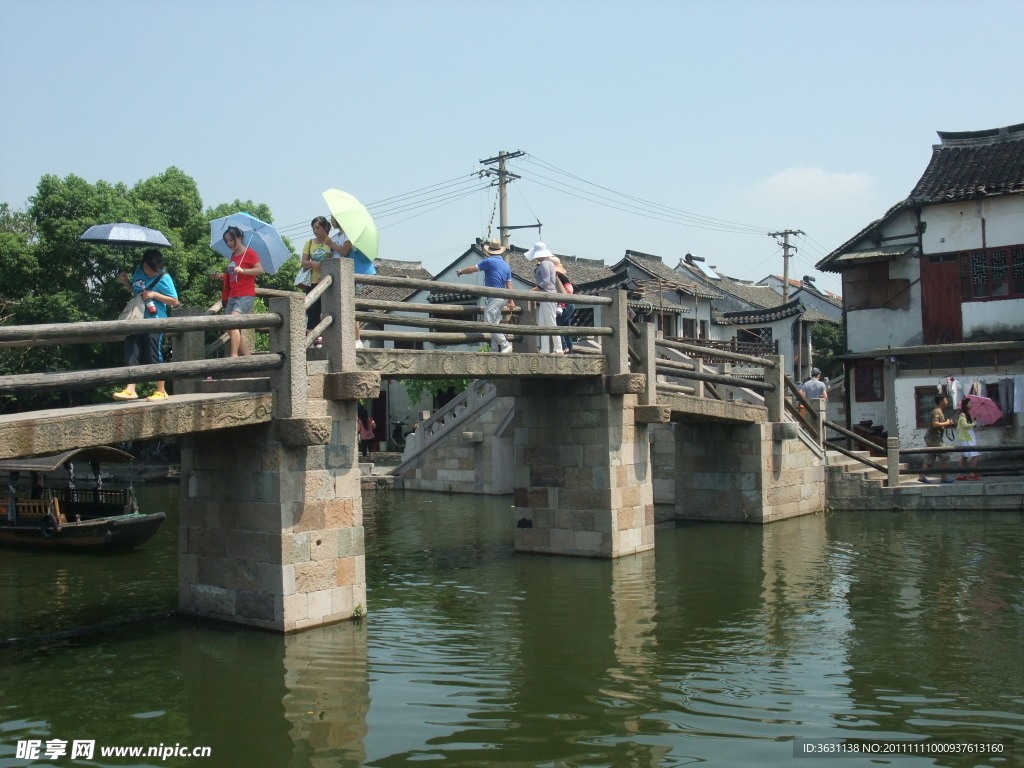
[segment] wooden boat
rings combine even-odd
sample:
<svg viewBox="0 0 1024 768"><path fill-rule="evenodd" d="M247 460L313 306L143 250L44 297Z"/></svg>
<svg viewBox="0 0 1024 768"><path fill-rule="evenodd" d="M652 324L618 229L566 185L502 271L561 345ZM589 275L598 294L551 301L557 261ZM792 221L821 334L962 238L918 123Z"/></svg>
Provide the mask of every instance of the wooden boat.
<svg viewBox="0 0 1024 768"><path fill-rule="evenodd" d="M74 550L112 550L133 548L141 545L151 538L166 516L163 512L140 514L132 488L103 491L99 468L100 461L131 461L134 457L122 451L107 446L73 450L52 456L0 461L0 472L7 471L9 497L0 501L0 545L28 548L44 548ZM90 461L95 479L94 488L75 489L73 459ZM68 488L44 487L42 478L44 473L55 471L63 466L68 472ZM30 498L17 498L17 484L21 472L31 472L33 480Z"/></svg>

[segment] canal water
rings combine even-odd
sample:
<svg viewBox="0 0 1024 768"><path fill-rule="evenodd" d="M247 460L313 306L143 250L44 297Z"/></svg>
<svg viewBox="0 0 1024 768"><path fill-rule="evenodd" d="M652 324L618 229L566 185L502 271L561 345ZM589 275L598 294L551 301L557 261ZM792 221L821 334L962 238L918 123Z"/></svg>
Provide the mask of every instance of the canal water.
<svg viewBox="0 0 1024 768"><path fill-rule="evenodd" d="M401 492L365 495L368 618L287 636L162 618L176 608L177 486L161 485L141 489L143 509L164 509L170 518L146 548L114 556L57 555L0 551L0 638L45 638L0 646L0 768L27 764L15 757L18 740L95 740L93 760L38 760L47 765L300 767L437 765L452 766L776 766L833 764L831 759L794 757L796 739L935 737L960 742L1018 739L1016 758L935 757L845 758L838 765L1022 765L1024 747L1024 526L1020 515L1007 513L849 513L805 517L765 527L692 523L658 529L655 551L611 562L512 554L513 513L508 499ZM102 757L100 747L210 747L209 758ZM80 635L74 631L135 615L150 620Z"/></svg>

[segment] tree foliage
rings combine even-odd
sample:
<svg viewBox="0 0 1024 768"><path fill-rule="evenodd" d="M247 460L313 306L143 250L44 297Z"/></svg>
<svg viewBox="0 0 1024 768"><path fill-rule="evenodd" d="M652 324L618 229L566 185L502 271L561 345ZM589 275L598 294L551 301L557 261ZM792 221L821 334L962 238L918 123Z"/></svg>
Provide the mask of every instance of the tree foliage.
<svg viewBox="0 0 1024 768"><path fill-rule="evenodd" d="M130 186L98 180L94 185L77 176L43 175L25 211L13 210L8 203L0 203L0 263L4 275L0 283L0 323L11 325L115 319L130 296L116 278L121 270L131 273L141 257L142 249L123 248L83 242L78 239L92 225L117 222L133 223L161 230L172 245L164 251L165 265L174 280L183 306L207 308L219 298L221 284L210 279L210 274L223 269L224 259L210 247L209 219L244 209L271 224L273 220L269 206L251 201L225 203L205 210L195 181L175 166ZM120 343L4 349L0 357L0 374L85 369L123 365ZM294 258L276 275L259 279L260 286L290 289L299 264Z"/></svg>
<svg viewBox="0 0 1024 768"><path fill-rule="evenodd" d="M821 370L824 376L834 377L842 373L843 369L841 361L835 359L836 356L841 355L845 352L844 336L842 327L836 323L818 322L811 325L810 330L813 365Z"/></svg>

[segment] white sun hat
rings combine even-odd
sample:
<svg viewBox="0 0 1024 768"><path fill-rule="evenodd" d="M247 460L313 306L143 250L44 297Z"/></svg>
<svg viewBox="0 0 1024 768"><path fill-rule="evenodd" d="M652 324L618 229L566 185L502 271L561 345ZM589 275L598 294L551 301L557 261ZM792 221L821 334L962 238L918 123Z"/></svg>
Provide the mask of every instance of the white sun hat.
<svg viewBox="0 0 1024 768"><path fill-rule="evenodd" d="M525 255L525 258L534 260L546 258L552 258L554 255L543 242L536 242Z"/></svg>

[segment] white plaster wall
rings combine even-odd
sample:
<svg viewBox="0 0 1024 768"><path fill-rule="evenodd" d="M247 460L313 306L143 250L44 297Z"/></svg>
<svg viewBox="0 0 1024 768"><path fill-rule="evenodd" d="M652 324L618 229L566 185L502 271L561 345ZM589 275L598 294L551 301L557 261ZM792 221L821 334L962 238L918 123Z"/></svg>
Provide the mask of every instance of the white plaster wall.
<svg viewBox="0 0 1024 768"><path fill-rule="evenodd" d="M942 253L1006 245L1024 243L1024 195L1011 195L1004 197L927 206L921 210L921 220L927 224L922 240L925 254ZM985 221L984 242L982 232L982 221L983 217Z"/></svg>
<svg viewBox="0 0 1024 768"><path fill-rule="evenodd" d="M969 340L973 334L984 334L989 337L996 336L1008 340L1012 337L1021 338L1024 334L1024 299L999 300L962 303L963 331L965 340Z"/></svg>
<svg viewBox="0 0 1024 768"><path fill-rule="evenodd" d="M994 374L961 374L956 371L944 373L937 371L933 374L922 376L900 376L895 383L898 434L902 448L924 447L925 429L916 427L916 412L914 398L914 389L918 387L935 387L944 376L952 375L962 382L971 377L986 379L1002 378ZM1021 418L1022 414L1014 414L1012 427L982 427L975 430L978 446L995 445L1011 442L1019 442L1024 422ZM882 409L884 417L884 403L880 403ZM890 436L897 436L893 434L890 429Z"/></svg>
<svg viewBox="0 0 1024 768"><path fill-rule="evenodd" d="M886 410L884 401L860 403L853 399L851 406L851 424L856 424L866 420L871 420L874 425L883 425L888 429L886 422ZM842 423L846 420L844 420L836 423Z"/></svg>
<svg viewBox="0 0 1024 768"><path fill-rule="evenodd" d="M917 345L924 343L921 310L920 265L917 257L904 257L890 263L890 279L909 279L911 284L909 309L861 309L847 312L847 324L848 346L851 352L862 352L880 348Z"/></svg>

